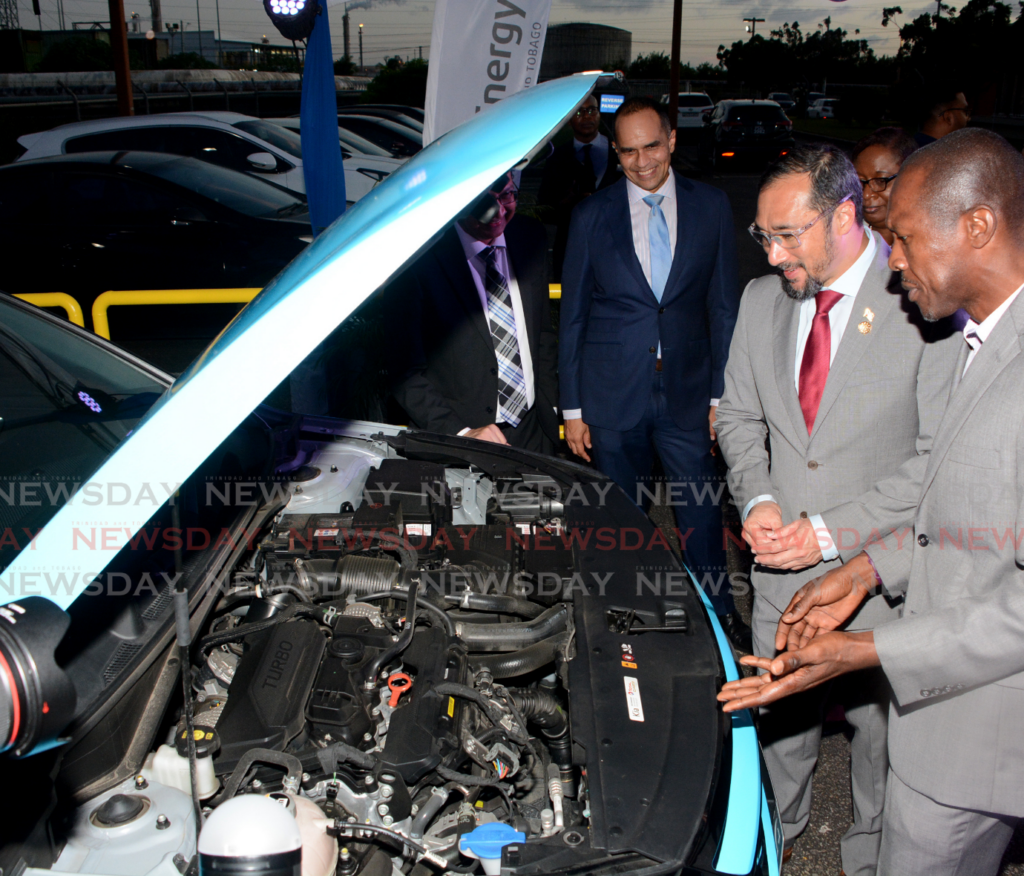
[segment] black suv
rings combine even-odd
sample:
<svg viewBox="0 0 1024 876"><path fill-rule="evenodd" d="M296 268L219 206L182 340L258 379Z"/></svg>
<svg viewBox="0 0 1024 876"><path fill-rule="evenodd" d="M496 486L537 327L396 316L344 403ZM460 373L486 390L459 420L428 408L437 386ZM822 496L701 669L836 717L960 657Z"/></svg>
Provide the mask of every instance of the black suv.
<svg viewBox="0 0 1024 876"><path fill-rule="evenodd" d="M701 136L700 151L701 158L715 168L735 163L741 158L748 157L764 161L771 161L793 148L792 123L779 105L773 101L759 100L726 100L718 103L714 110L706 116Z"/></svg>

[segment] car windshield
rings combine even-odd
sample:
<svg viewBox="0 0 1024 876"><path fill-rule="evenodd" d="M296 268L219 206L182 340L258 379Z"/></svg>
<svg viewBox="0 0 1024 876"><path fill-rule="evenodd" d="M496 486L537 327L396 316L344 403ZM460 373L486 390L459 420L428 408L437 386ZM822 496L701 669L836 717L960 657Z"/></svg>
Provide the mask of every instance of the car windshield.
<svg viewBox="0 0 1024 876"><path fill-rule="evenodd" d="M786 120L785 114L779 106L763 105L746 105L734 106L729 110L728 121L749 124L773 123Z"/></svg>
<svg viewBox="0 0 1024 876"><path fill-rule="evenodd" d="M301 141L299 135L294 132L275 124L257 119L253 119L235 123L233 126L276 147L297 158L302 158Z"/></svg>
<svg viewBox="0 0 1024 876"><path fill-rule="evenodd" d="M184 187L239 213L256 218L295 216L307 212L308 206L301 196L258 178L197 160L182 158L159 163L147 169L149 173L164 180Z"/></svg>
<svg viewBox="0 0 1024 876"><path fill-rule="evenodd" d="M126 437L166 388L154 375L5 296L0 296L0 517L3 533L0 543L0 570L4 569L73 494L83 503L101 486L89 483L89 478Z"/></svg>
<svg viewBox="0 0 1024 876"><path fill-rule="evenodd" d="M390 158L391 154L385 149L358 135L339 126L339 139L342 145L353 152L365 155L379 157L386 157Z"/></svg>
<svg viewBox="0 0 1024 876"><path fill-rule="evenodd" d="M773 93L770 97L770 99L778 101L787 101L792 100L789 94L785 93Z"/></svg>
<svg viewBox="0 0 1024 876"><path fill-rule="evenodd" d="M703 95L682 94L678 96L677 106L680 108L691 108L708 107L713 105L709 97Z"/></svg>

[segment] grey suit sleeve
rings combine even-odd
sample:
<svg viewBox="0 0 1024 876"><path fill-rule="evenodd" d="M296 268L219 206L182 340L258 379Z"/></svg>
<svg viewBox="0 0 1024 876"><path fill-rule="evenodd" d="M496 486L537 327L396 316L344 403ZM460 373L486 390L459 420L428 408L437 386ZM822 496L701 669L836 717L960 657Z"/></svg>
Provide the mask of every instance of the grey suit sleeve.
<svg viewBox="0 0 1024 876"><path fill-rule="evenodd" d="M830 533L843 529L856 532L859 538L849 547L838 547L841 558L845 563L863 549L869 554L888 594L894 596L904 592L909 573L913 542L910 536L933 441L949 399L962 338L956 334L926 344L919 363L916 395L918 410L919 433L916 443L916 455L907 460L894 474L878 482L867 492L853 501L836 506L821 514ZM871 541L871 535L877 531L883 538Z"/></svg>
<svg viewBox="0 0 1024 876"><path fill-rule="evenodd" d="M725 370L725 388L719 404L715 426L718 440L728 467L728 486L734 502L742 509L754 497L772 492L769 471L769 456L766 445L768 429L760 399L750 358L750 332L758 329L755 296L750 294L749 285L740 302L739 312Z"/></svg>

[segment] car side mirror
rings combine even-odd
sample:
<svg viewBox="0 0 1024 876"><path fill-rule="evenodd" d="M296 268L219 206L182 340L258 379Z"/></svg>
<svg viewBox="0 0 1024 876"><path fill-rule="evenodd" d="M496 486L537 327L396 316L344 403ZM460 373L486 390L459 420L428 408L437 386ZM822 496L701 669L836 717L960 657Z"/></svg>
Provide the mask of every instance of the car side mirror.
<svg viewBox="0 0 1024 876"><path fill-rule="evenodd" d="M264 171L277 171L277 160L272 154L265 152L257 152L247 156L247 160L251 166L257 170Z"/></svg>
<svg viewBox="0 0 1024 876"><path fill-rule="evenodd" d="M206 215L196 207L190 205L188 206L180 206L175 209L172 215L171 224L175 226L186 226L194 224L205 223L210 221Z"/></svg>

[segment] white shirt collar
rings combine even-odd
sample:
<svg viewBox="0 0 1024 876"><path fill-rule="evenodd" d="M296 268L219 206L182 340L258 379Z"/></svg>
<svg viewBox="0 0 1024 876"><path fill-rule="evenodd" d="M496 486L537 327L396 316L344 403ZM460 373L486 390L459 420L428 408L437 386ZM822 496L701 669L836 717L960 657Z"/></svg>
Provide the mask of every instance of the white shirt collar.
<svg viewBox="0 0 1024 876"><path fill-rule="evenodd" d="M660 188L654 192L649 192L639 187L627 178L627 190L630 204L632 205L642 200L646 197L652 194L660 194L666 199L671 200L675 200L676 196L676 187L674 177L674 172L670 167L669 176Z"/></svg>
<svg viewBox="0 0 1024 876"><path fill-rule="evenodd" d="M998 322L1024 288L1024 284L1013 293L997 308L979 324L969 317L963 329L964 337L973 350L979 349L983 342L987 340Z"/></svg>
<svg viewBox="0 0 1024 876"><path fill-rule="evenodd" d="M486 243L475 238L466 232L457 221L455 227L467 259L471 259L478 255L485 249L491 246L502 247L506 246L504 234L501 235L490 244Z"/></svg>
<svg viewBox="0 0 1024 876"><path fill-rule="evenodd" d="M853 264L839 277L826 287L840 294L855 297L863 282L865 277L873 262L877 248L874 232L865 226L864 230L868 237L868 243L865 249Z"/></svg>

